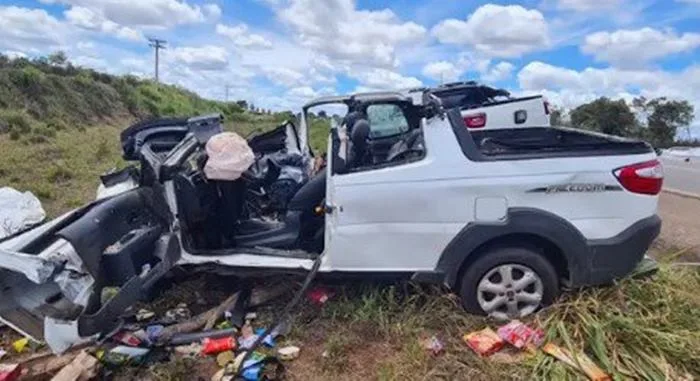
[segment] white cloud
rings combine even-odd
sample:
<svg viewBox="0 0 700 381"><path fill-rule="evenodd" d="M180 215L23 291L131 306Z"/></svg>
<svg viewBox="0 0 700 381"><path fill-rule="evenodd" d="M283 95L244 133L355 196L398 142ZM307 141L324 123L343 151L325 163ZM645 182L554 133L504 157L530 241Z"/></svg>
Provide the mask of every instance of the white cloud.
<svg viewBox="0 0 700 381"><path fill-rule="evenodd" d="M216 20L220 18L222 14L222 11L220 7L216 4L211 3L213 4L206 4L203 6L203 10L205 17L209 20Z"/></svg>
<svg viewBox="0 0 700 381"><path fill-rule="evenodd" d="M509 62L502 61L485 70L487 71L482 72L480 77L482 81L489 82L497 82L505 80L511 77L512 73L514 69L514 65Z"/></svg>
<svg viewBox="0 0 700 381"><path fill-rule="evenodd" d="M488 83L503 81L511 77L515 66L511 63L506 61L502 61L495 63L488 59L480 58L468 53L461 53L455 63L444 61L439 61L430 63L424 66L422 70L422 74L427 77L440 82L453 82L465 77L473 77L474 74L478 75L479 80Z"/></svg>
<svg viewBox="0 0 700 381"><path fill-rule="evenodd" d="M105 59L97 57L82 55L78 56L70 57L70 61L74 64L78 66L85 67L89 67L101 71L107 71L110 67L110 65Z"/></svg>
<svg viewBox="0 0 700 381"><path fill-rule="evenodd" d="M0 47L26 52L30 49L35 48L51 48L65 43L69 34L72 32L71 26L61 22L41 9L31 9L12 6L6 7L0 6Z"/></svg>
<svg viewBox="0 0 700 381"><path fill-rule="evenodd" d="M144 36L138 31L132 28L121 26L114 22L106 19L101 14L96 13L92 10L87 8L76 6L64 12L67 21L78 27L113 35L118 38L127 40L136 41L144 40Z"/></svg>
<svg viewBox="0 0 700 381"><path fill-rule="evenodd" d="M102 18L123 26L164 28L184 24L203 22L206 18L201 8L196 5L189 5L186 1L173 0L49 0L39 0L48 4L58 3L74 7L80 7L88 9Z"/></svg>
<svg viewBox="0 0 700 381"><path fill-rule="evenodd" d="M207 45L199 47L178 47L170 51L168 55L176 61L183 64L189 68L194 70L215 71L225 70L228 66L228 54L225 49L217 46Z"/></svg>
<svg viewBox="0 0 700 381"><path fill-rule="evenodd" d="M283 67L267 67L263 69L264 74L276 85L281 85L289 87L297 85L301 83L305 76L299 72L289 68Z"/></svg>
<svg viewBox="0 0 700 381"><path fill-rule="evenodd" d="M423 75L434 80L442 82L453 82L458 80L465 71L450 62L444 61L438 61L427 64L423 67L422 72Z"/></svg>
<svg viewBox="0 0 700 381"><path fill-rule="evenodd" d="M349 63L375 66L392 67L398 64L395 55L396 46L415 43L423 39L426 32L424 27L413 22L402 22L395 13L388 9L368 11L356 9L354 0L291 0L287 6L278 10L280 18L292 28L301 44L332 59L345 61Z"/></svg>
<svg viewBox="0 0 700 381"><path fill-rule="evenodd" d="M302 87L298 87L292 88L286 93L291 97L303 98L307 98L309 99L314 98L318 96L318 93L312 88L308 86L304 86Z"/></svg>
<svg viewBox="0 0 700 381"><path fill-rule="evenodd" d="M618 8L623 2L623 0L558 0L558 4L557 4L560 9L577 11L582 12L605 11Z"/></svg>
<svg viewBox="0 0 700 381"><path fill-rule="evenodd" d="M521 90L530 93L543 93L552 98L553 102L565 107L574 107L581 103L586 102L600 96L629 99L633 96L642 95L648 97L659 97L664 96L674 99L682 99L687 100L695 106L696 110L700 110L700 65L693 65L679 72L669 72L661 70L627 70L615 68L598 69L590 67L580 71L555 66L541 62L535 61L525 66L518 74L518 78Z"/></svg>
<svg viewBox="0 0 700 381"><path fill-rule="evenodd" d="M536 10L529 10L517 5L502 6L493 4L487 4L480 7L464 21L455 19L444 20L432 29L432 34L442 43L469 46L484 55L492 57L517 57L530 52L546 48L549 44L549 37L548 26L542 13Z"/></svg>
<svg viewBox="0 0 700 381"><path fill-rule="evenodd" d="M364 70L348 73L353 77L360 80L362 90L393 90L414 88L422 86L422 82L418 79L414 77L404 76L394 71L380 68L373 68L375 69Z"/></svg>
<svg viewBox="0 0 700 381"><path fill-rule="evenodd" d="M24 58L25 58L28 56L24 53L19 51L13 50L6 50L2 52L3 55L11 59Z"/></svg>
<svg viewBox="0 0 700 381"><path fill-rule="evenodd" d="M687 33L680 35L671 30L660 31L649 27L636 30L620 30L613 32L599 32L588 35L585 39L585 43L581 47L582 52L593 55L597 61L609 62L617 66L624 67L636 66L674 54L692 51L700 46L700 33Z"/></svg>
<svg viewBox="0 0 700 381"><path fill-rule="evenodd" d="M272 43L261 35L249 33L247 24L241 24L234 26L229 26L222 24L218 24L216 27L216 33L226 37L232 41L235 46L242 48L249 48L268 49L272 47Z"/></svg>

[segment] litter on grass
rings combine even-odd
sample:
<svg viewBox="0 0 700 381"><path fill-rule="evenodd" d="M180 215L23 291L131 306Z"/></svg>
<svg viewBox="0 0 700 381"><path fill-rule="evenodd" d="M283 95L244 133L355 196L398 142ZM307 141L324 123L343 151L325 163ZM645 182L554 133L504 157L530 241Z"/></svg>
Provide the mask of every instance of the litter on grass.
<svg viewBox="0 0 700 381"><path fill-rule="evenodd" d="M511 345L519 349L528 348L532 350L542 345L544 338L544 332L539 329L533 329L517 320L513 320L505 325L498 328L497 334L498 332L499 337Z"/></svg>
<svg viewBox="0 0 700 381"><path fill-rule="evenodd" d="M286 361L290 361L295 359L299 356L300 352L300 348L296 346L287 346L278 349L277 354L280 359L281 360Z"/></svg>
<svg viewBox="0 0 700 381"><path fill-rule="evenodd" d="M0 364L0 381L14 381L19 380L22 372L22 368L20 364Z"/></svg>
<svg viewBox="0 0 700 381"><path fill-rule="evenodd" d="M35 195L28 191L23 193L9 187L2 187L0 190L0 239L22 232L43 221L46 215L40 201Z"/></svg>
<svg viewBox="0 0 700 381"><path fill-rule="evenodd" d="M442 354L444 351L445 347L443 343L436 335L430 336L432 337L421 339L420 343L423 348L431 353L436 356Z"/></svg>
<svg viewBox="0 0 700 381"><path fill-rule="evenodd" d="M230 337L218 338L220 339L205 338L202 343L202 355L212 355L220 353L226 351L231 351L237 349L236 341L233 337L229 336Z"/></svg>
<svg viewBox="0 0 700 381"><path fill-rule="evenodd" d="M491 328L487 327L482 330L463 335L463 339L468 346L479 355L485 357L499 351L505 345L505 341Z"/></svg>
<svg viewBox="0 0 700 381"><path fill-rule="evenodd" d="M26 350L29 343L29 339L27 338L22 338L13 342L12 345L13 348L16 353L21 353L25 351Z"/></svg>

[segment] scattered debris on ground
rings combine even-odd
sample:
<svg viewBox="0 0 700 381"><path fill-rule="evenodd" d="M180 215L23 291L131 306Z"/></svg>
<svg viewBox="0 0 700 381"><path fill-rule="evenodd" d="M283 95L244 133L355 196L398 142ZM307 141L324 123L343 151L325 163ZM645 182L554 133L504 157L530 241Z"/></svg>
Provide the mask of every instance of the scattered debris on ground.
<svg viewBox="0 0 700 381"><path fill-rule="evenodd" d="M605 378L691 379L700 375L700 360L686 354L700 352L700 301L694 293L700 285L700 274L696 268L669 268L663 264L657 273L642 278L622 280L617 286L585 290L565 295L558 304L522 321L499 323L485 318L463 314L455 297L441 290L402 284L314 286L304 294L306 302L288 319L275 325L279 313L290 298L290 283L252 284L249 293L228 281L209 276L196 277L174 286L149 303L143 303L124 315L125 323L119 331L95 345L55 356L30 341L20 341L24 346L19 354L12 344L22 338L9 334L9 327L0 328L0 345L7 353L1 360L5 365L18 364L23 380L49 380L64 369L73 369L78 381L93 368L117 381L136 379L153 380L190 380L194 374L205 379L232 380L238 372L244 380L283 376L290 380L319 380L461 378L476 380L524 378L546 379ZM98 361L97 366L78 371L72 365L83 352ZM142 308L153 314L139 321L136 317ZM260 344L246 359L247 348L259 340ZM316 293L326 295L324 303L317 303Z"/></svg>

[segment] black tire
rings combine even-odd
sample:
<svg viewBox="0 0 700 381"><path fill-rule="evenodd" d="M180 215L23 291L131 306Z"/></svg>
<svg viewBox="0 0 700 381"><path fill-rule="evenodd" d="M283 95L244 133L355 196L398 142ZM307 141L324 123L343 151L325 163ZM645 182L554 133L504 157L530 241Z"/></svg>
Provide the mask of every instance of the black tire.
<svg viewBox="0 0 700 381"><path fill-rule="evenodd" d="M477 288L480 281L490 270L498 266L511 263L528 267L535 272L542 282L543 289L540 307L550 305L559 294L559 284L557 272L550 262L542 255L532 249L523 247L504 247L489 250L480 254L478 258L464 270L460 286L460 295L463 307L467 312L479 315L487 315L478 302Z"/></svg>

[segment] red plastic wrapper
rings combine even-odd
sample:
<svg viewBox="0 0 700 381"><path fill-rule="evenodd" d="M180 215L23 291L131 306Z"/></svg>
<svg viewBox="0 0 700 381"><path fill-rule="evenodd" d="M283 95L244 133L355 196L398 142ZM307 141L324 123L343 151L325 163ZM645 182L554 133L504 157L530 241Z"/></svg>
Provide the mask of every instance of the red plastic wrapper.
<svg viewBox="0 0 700 381"><path fill-rule="evenodd" d="M499 351L506 343L490 328L485 328L484 330L469 333L464 335L463 339L468 346L478 354L482 356L489 356L494 353Z"/></svg>
<svg viewBox="0 0 700 381"><path fill-rule="evenodd" d="M323 305L333 296L333 292L328 289L324 287L315 287L307 292L307 298L313 303L319 306Z"/></svg>
<svg viewBox="0 0 700 381"><path fill-rule="evenodd" d="M539 329L534 329L517 320L513 320L507 324L498 328L498 336L508 343L519 349L522 349L529 346L540 347L544 340L544 332Z"/></svg>
<svg viewBox="0 0 700 381"><path fill-rule="evenodd" d="M225 338L215 339L205 338L203 341L202 354L207 355L217 354L222 352L236 349L236 340L232 337L223 337Z"/></svg>
<svg viewBox="0 0 700 381"><path fill-rule="evenodd" d="M137 347L141 344L141 340L133 334L127 331L121 331L111 337L117 341L123 344L128 346Z"/></svg>
<svg viewBox="0 0 700 381"><path fill-rule="evenodd" d="M22 367L18 364L0 364L0 381L12 381L19 380L22 372Z"/></svg>

